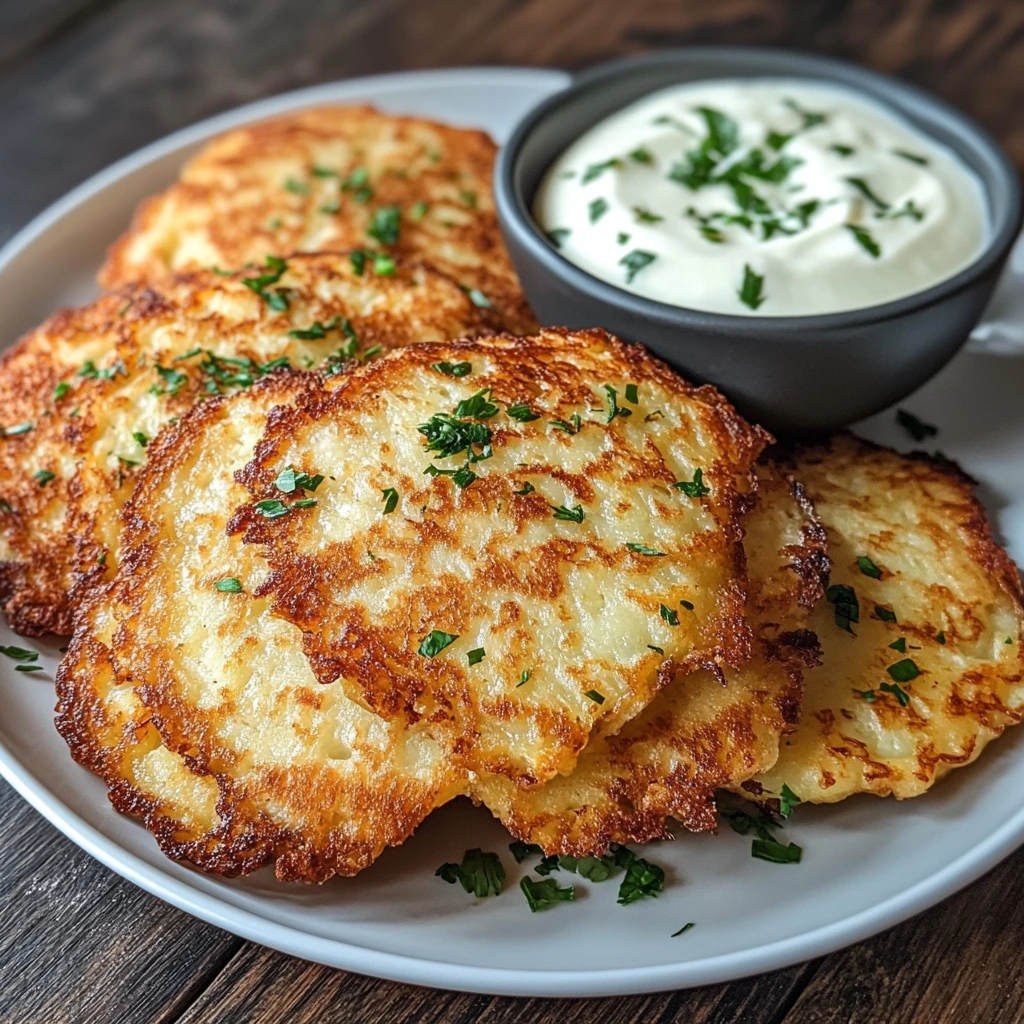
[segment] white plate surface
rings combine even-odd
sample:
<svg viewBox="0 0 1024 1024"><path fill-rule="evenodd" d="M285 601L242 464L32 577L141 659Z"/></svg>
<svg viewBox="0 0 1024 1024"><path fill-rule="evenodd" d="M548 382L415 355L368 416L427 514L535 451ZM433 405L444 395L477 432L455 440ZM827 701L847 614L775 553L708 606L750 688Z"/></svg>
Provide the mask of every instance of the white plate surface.
<svg viewBox="0 0 1024 1024"><path fill-rule="evenodd" d="M927 907L977 878L1024 841L1024 734L1012 733L986 751L977 765L952 775L925 798L900 804L863 796L833 808L801 808L787 832L805 848L803 864L784 867L750 859L750 841L727 831L718 837L684 835L674 843L649 848L648 856L666 867L670 882L660 898L625 907L615 905L616 884L577 883L578 901L532 916L517 887L521 873L507 852L508 838L486 812L461 801L434 814L411 840L358 877L309 888L279 885L267 870L245 880L220 881L164 859L142 826L111 811L101 782L73 763L53 727L50 682L17 674L0 664L0 772L52 823L102 863L164 900L226 930L295 955L359 972L430 986L515 995L593 995L627 993L714 983L785 966L862 939ZM509 69L468 69L383 76L317 87L240 108L170 137L125 159L69 194L15 237L0 254L0 344L6 344L59 305L87 298L105 245L123 229L137 200L170 182L183 160L209 137L229 127L275 113L323 102L369 100L389 109L487 129L500 140L523 110L567 81L562 72ZM1024 361L964 354L904 405L942 428L938 443L982 481L981 494L1018 564L1024 559ZM501 897L478 901L433 876L435 867L474 846L501 851L510 879ZM867 435L906 448L889 412L863 424ZM43 657L51 678L58 653L47 647ZM688 920L698 925L677 939L669 936ZM0 642L26 644L0 627Z"/></svg>

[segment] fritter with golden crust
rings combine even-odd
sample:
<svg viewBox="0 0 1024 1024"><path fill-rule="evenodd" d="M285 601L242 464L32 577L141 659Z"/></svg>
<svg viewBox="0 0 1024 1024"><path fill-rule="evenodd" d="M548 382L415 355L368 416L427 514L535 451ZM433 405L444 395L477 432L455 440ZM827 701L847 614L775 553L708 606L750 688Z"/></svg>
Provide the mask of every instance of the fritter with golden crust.
<svg viewBox="0 0 1024 1024"><path fill-rule="evenodd" d="M748 615L756 636L754 658L739 669L726 669L724 681L706 670L677 675L640 715L628 722L617 735L592 738L573 771L532 789L524 789L498 776L476 778L470 794L490 808L516 838L540 845L547 854L602 855L610 844L670 838L666 820L671 817L693 831L715 830L715 790L740 784L773 764L778 757L780 737L795 724L799 712L802 671L817 660L817 639L804 628L811 610L822 596L828 572L824 532L799 484L779 473L769 460L759 463L757 504L744 520L749 573Z"/></svg>
<svg viewBox="0 0 1024 1024"><path fill-rule="evenodd" d="M185 166L177 183L141 205L128 232L111 249L99 280L109 288L139 281L155 283L174 270L219 267L232 269L263 262L264 255L360 248L427 260L465 286L476 301L491 306L503 319L503 329L524 334L536 328L504 246L494 210L491 187L495 145L484 133L414 118L384 114L367 106L338 106L300 111L233 130L209 144Z"/></svg>
<svg viewBox="0 0 1024 1024"><path fill-rule="evenodd" d="M283 362L299 367L342 366L378 351L414 342L490 332L495 321L491 312L475 305L451 279L421 264L399 262L385 276L346 254L315 254L278 261L259 274L243 273L225 278L203 270L166 280L159 291L137 288L54 318L20 344L0 368L0 393L16 390L11 415L36 425L31 432L1 439L2 497L13 511L0 514L5 549L0 578L13 626L23 632L69 631L72 603L117 567L118 508L127 500L151 439L198 401L247 386ZM55 474L52 479L35 475L39 470Z"/></svg>
<svg viewBox="0 0 1024 1024"><path fill-rule="evenodd" d="M124 511L123 558L115 579L89 599L58 675L58 726L76 760L103 778L116 809L141 816L167 855L224 875L244 874L274 861L279 879L319 882L335 874L352 875L368 865L386 846L401 843L432 808L464 790L466 779L424 727L384 721L346 698L339 684L318 685L303 654L300 631L273 615L267 600L254 595L268 573L257 549L225 534L225 520L246 495L232 475L245 464L274 404L288 401L304 386L296 374L279 370L247 391L202 403L183 418L177 431L163 433L137 478L136 492Z"/></svg>
<svg viewBox="0 0 1024 1024"><path fill-rule="evenodd" d="M1018 570L995 542L970 480L949 463L920 455L904 456L845 434L824 443L795 449L786 465L805 485L829 533L829 551L834 565L831 589L810 622L824 646L822 664L806 674L803 713L797 730L785 739L777 764L758 778L766 797L776 797L785 783L804 802L835 802L860 791L903 798L919 795L950 770L975 759L987 743L1024 716L1024 661L1022 657L1022 594Z"/></svg>
<svg viewBox="0 0 1024 1024"><path fill-rule="evenodd" d="M274 572L261 592L272 596L276 613L301 628L314 673L325 684L340 679L351 697L390 721L436 720L435 736L450 728L461 766L535 784L571 767L592 731L614 731L640 711L676 670L739 665L750 656L739 523L740 497L768 435L746 423L713 387L691 387L639 346L624 344L601 331L545 330L532 339L501 337L409 347L313 389L270 417L267 433L242 476L253 502L239 510L233 527L261 546ZM325 476L312 505L303 507L280 488L282 472Z"/></svg>

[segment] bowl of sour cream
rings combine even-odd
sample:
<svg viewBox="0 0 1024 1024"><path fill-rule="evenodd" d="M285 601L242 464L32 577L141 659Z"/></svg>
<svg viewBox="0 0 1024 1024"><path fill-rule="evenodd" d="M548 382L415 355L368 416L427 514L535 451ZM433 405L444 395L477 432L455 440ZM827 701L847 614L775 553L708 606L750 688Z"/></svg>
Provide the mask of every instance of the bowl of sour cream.
<svg viewBox="0 0 1024 1024"><path fill-rule="evenodd" d="M906 83L830 59L770 50L710 47L659 52L602 65L579 74L570 87L529 111L499 155L495 184L499 217L526 293L542 322L573 327L602 326L628 340L641 341L690 378L717 384L745 413L782 434L832 429L882 409L920 386L956 353L980 317L1021 225L1021 195L1017 172L997 144L973 120Z"/></svg>

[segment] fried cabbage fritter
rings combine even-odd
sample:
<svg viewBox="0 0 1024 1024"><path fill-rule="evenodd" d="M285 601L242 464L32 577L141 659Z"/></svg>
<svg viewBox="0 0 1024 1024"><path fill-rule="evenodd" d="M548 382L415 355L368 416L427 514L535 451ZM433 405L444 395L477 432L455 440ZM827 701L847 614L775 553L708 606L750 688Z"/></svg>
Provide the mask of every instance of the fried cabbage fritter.
<svg viewBox="0 0 1024 1024"><path fill-rule="evenodd" d="M803 482L828 532L833 571L827 602L822 602L810 622L823 644L823 663L806 675L802 717L797 730L785 738L777 764L758 778L765 798L777 797L785 783L804 802L835 802L860 791L903 798L920 795L949 770L975 760L987 743L1024 716L1024 661L1022 657L1022 593L1018 570L995 541L971 481L950 463L921 455L902 455L844 434L823 443L794 449L785 466Z"/></svg>
<svg viewBox="0 0 1024 1024"><path fill-rule="evenodd" d="M313 672L323 684L340 680L351 698L391 721L433 720L436 737L451 732L461 766L533 784L570 769L592 731L614 731L643 708L677 670L739 665L750 656L739 523L740 491L749 489L752 464L769 437L743 420L714 388L689 386L640 346L624 344L601 331L545 330L530 339L502 337L409 347L311 390L274 416L242 477L253 498L232 524L263 551L273 571L262 592L272 596L275 613L302 629ZM304 508L279 486L284 472L325 478Z"/></svg>
<svg viewBox="0 0 1024 1024"><path fill-rule="evenodd" d="M559 775L540 787L525 789L499 776L482 776L473 781L471 795L488 806L516 838L540 845L546 854L602 855L610 844L670 838L666 819L673 818L694 832L716 829L715 790L738 785L772 765L778 757L780 737L794 726L799 713L802 672L817 661L817 639L804 627L811 611L823 594L828 571L824 532L799 484L779 473L769 460L759 463L757 505L744 519L749 576L748 616L756 636L754 658L740 669L726 669L724 680L709 671L678 673L644 710L615 735L592 738L570 775Z"/></svg>
<svg viewBox="0 0 1024 1024"><path fill-rule="evenodd" d="M267 599L255 595L268 572L256 548L226 534L226 519L247 494L232 478L250 457L270 409L306 386L295 372L277 371L248 391L207 400L154 442L152 456L138 474L135 494L124 510L123 558L115 579L89 597L57 679L57 725L77 761L103 778L116 809L141 816L166 854L223 875L238 875L274 862L279 879L319 882L335 874L354 875L389 846L401 843L432 808L465 790L466 776L454 767L450 753L428 735L425 726L386 721L344 697L340 684L320 685L311 674L298 629L274 616Z"/></svg>
<svg viewBox="0 0 1024 1024"><path fill-rule="evenodd" d="M276 261L261 271L223 277L204 270L166 280L158 291L139 287L56 316L20 343L0 367L0 394L11 394L9 436L0 439L0 497L11 511L0 512L4 561L0 565L0 583L13 627L24 633L70 632L72 604L117 566L118 509L126 502L151 440L196 403L217 394L245 388L283 362L300 368L341 367L385 349L414 342L490 332L496 322L491 311L478 307L451 279L421 264L399 262L385 275L347 254L315 254ZM33 422L34 430L17 433L22 422Z"/></svg>
<svg viewBox="0 0 1024 1024"><path fill-rule="evenodd" d="M212 141L184 167L178 182L140 206L130 230L111 249L99 280L108 289L139 281L155 284L173 270L218 267L232 269L262 262L264 255L358 248L427 260L464 286L478 303L491 307L503 320L503 329L526 334L536 326L508 257L496 219L491 190L495 145L484 132L447 126L423 119L385 114L366 106L338 106L304 110L236 129Z"/></svg>

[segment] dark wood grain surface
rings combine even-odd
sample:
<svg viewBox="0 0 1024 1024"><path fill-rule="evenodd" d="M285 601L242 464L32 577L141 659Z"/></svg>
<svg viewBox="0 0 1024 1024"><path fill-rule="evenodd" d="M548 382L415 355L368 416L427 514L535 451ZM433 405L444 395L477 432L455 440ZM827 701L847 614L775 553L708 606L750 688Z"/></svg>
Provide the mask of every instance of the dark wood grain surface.
<svg viewBox="0 0 1024 1024"><path fill-rule="evenodd" d="M281 90L370 72L462 64L582 65L618 54L689 42L780 45L850 58L927 86L980 119L1024 167L1024 0L213 0L0 0L0 241L81 179L148 141L217 111ZM321 968L244 942L167 907L90 860L0 782L0 1024L131 1024L150 1021L213 1024L408 1022L519 1024L642 1022L837 1024L841 1022L1024 1022L1024 852L947 902L881 936L799 967L726 985L660 995L593 1001L518 1000L422 990Z"/></svg>

